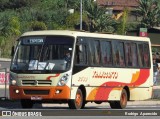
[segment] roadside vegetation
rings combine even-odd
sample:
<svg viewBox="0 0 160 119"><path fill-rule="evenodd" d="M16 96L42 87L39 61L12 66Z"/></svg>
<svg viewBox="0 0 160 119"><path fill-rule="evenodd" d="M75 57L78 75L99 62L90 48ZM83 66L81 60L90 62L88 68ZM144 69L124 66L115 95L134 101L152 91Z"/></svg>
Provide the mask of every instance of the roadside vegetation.
<svg viewBox="0 0 160 119"><path fill-rule="evenodd" d="M0 57L10 58L11 47L16 44L16 39L23 33L27 31L40 30L58 30L62 29L67 30L79 30L80 24L80 0L0 0L0 53ZM155 0L140 0L140 6L135 13L143 18L139 22L129 23L128 20L128 16L131 12L126 8L124 9L124 13L121 19L117 20L111 15L105 13L106 9L97 5L97 3L92 0L83 0L83 27L82 25L83 30L93 32L99 32L108 33L121 34L126 35L127 31L139 28L140 26L144 26L148 28L156 26L160 23L160 4ZM147 10L148 6L151 11ZM69 11L73 11L72 13Z"/></svg>

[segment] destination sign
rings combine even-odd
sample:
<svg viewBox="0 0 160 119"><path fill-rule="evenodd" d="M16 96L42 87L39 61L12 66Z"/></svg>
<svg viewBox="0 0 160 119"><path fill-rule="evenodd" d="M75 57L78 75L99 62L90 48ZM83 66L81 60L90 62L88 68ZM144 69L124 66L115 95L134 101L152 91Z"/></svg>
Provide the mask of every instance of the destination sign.
<svg viewBox="0 0 160 119"><path fill-rule="evenodd" d="M42 38L36 37L28 37L30 38L25 38L22 40L22 44L26 45L39 44L43 44L44 42L44 38L40 37Z"/></svg>
<svg viewBox="0 0 160 119"><path fill-rule="evenodd" d="M43 43L43 39L29 39L31 44L34 43Z"/></svg>

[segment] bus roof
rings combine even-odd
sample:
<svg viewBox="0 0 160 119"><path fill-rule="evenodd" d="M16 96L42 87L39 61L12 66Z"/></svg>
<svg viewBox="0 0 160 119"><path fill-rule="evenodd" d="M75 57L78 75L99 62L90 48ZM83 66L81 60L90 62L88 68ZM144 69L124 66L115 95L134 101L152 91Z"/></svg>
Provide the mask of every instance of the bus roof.
<svg viewBox="0 0 160 119"><path fill-rule="evenodd" d="M150 41L148 37L144 37L132 36L118 35L112 34L96 33L85 32L77 31L61 30L44 30L40 31L33 31L27 32L21 35L23 36L21 37L26 36L32 36L47 35L55 35L70 36L76 37L78 36L85 37L89 37L104 38L118 39L127 40L135 40L139 41L137 40L144 41Z"/></svg>

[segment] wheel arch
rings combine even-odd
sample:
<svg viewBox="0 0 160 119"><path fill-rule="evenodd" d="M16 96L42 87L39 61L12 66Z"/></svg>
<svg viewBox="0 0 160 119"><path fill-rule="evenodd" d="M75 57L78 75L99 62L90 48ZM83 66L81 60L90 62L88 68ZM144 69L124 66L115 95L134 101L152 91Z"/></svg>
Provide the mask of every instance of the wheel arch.
<svg viewBox="0 0 160 119"><path fill-rule="evenodd" d="M75 97L72 99L68 100L68 104L70 109L80 109L84 108L86 103L85 102L86 98L85 100L86 96L86 91L85 86L81 85L80 86L75 88L76 92Z"/></svg>

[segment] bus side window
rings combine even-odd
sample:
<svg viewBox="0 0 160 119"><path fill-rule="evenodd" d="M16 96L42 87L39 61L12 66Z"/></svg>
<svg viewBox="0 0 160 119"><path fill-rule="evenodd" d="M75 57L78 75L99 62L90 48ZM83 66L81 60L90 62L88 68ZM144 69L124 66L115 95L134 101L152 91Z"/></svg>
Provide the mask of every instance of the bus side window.
<svg viewBox="0 0 160 119"><path fill-rule="evenodd" d="M133 67L137 67L138 65L137 52L137 47L136 43L132 43L131 45L132 57L132 65Z"/></svg>
<svg viewBox="0 0 160 119"><path fill-rule="evenodd" d="M125 45L125 49L126 63L127 66L132 66L132 56L131 47L131 43L126 43Z"/></svg>
<svg viewBox="0 0 160 119"><path fill-rule="evenodd" d="M76 45L76 49L75 58L75 64L79 64L80 63L79 52L79 47L80 46Z"/></svg>
<svg viewBox="0 0 160 119"><path fill-rule="evenodd" d="M125 60L124 55L124 44L125 43L121 42L119 44L119 51L120 59L119 63L120 61L120 66L123 66L121 67L125 66L125 62L124 58Z"/></svg>
<svg viewBox="0 0 160 119"><path fill-rule="evenodd" d="M118 41L114 41L113 44L113 60L115 65L118 66L120 65L120 57L119 48Z"/></svg>
<svg viewBox="0 0 160 119"><path fill-rule="evenodd" d="M124 51L124 43L123 42L115 41L113 43L113 51L114 55L113 56L114 60L114 64L117 66L124 67L125 65Z"/></svg>
<svg viewBox="0 0 160 119"><path fill-rule="evenodd" d="M145 67L149 67L150 65L149 51L149 47L148 44L144 44L144 54L143 52L144 56L143 55L144 59L144 65Z"/></svg>
<svg viewBox="0 0 160 119"><path fill-rule="evenodd" d="M81 45L77 45L76 48L76 52L75 63L78 64L87 64L87 49L85 44L79 44Z"/></svg>
<svg viewBox="0 0 160 119"><path fill-rule="evenodd" d="M90 63L91 65L95 65L95 52L94 43L92 39L91 39L89 43L89 46L90 50L89 48L90 53L89 51L90 57Z"/></svg>
<svg viewBox="0 0 160 119"><path fill-rule="evenodd" d="M98 65L100 64L101 60L101 54L100 45L100 41L96 40L94 42L95 53L94 51L95 57L95 64Z"/></svg>
<svg viewBox="0 0 160 119"><path fill-rule="evenodd" d="M111 42L109 41L103 41L102 43L101 41L101 46L102 50L101 48L102 54L101 52L102 56L102 61L103 65L108 65L106 66L112 65L112 51Z"/></svg>
<svg viewBox="0 0 160 119"><path fill-rule="evenodd" d="M138 55L139 63L140 67L143 67L144 62L143 57L143 44L138 44Z"/></svg>

